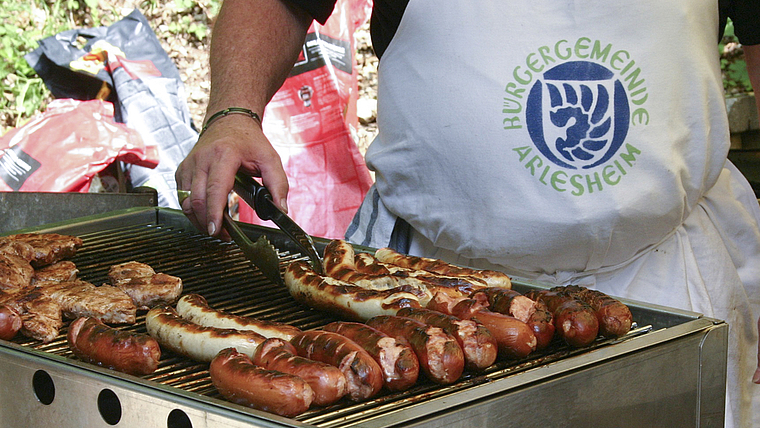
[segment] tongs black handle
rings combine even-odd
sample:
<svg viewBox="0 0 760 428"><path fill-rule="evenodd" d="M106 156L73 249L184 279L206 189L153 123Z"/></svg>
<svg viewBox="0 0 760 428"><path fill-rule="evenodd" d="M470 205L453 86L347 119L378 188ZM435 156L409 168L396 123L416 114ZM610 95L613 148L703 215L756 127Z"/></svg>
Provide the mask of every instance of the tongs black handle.
<svg viewBox="0 0 760 428"><path fill-rule="evenodd" d="M274 202L270 193L266 188L251 177L242 173L238 173L235 177L235 182L233 188L238 195L245 201L254 208L258 216L263 220L271 220L284 232L288 235L309 258L313 267L318 273L323 274L322 260L315 248L312 238L281 210Z"/></svg>

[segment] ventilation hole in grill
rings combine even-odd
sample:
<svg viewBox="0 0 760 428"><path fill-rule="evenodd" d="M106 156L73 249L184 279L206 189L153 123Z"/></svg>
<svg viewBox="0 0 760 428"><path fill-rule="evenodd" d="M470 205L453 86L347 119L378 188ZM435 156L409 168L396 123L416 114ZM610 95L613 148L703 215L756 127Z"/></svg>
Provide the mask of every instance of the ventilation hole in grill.
<svg viewBox="0 0 760 428"><path fill-rule="evenodd" d="M41 403L45 405L49 405L54 401L55 395L55 386L53 381L49 374L42 370L37 370L33 376L32 382L34 394Z"/></svg>
<svg viewBox="0 0 760 428"><path fill-rule="evenodd" d="M122 411L120 401L116 394L112 391L108 389L104 389L99 393L97 403L100 414L104 421L110 425L117 425L121 419Z"/></svg>
<svg viewBox="0 0 760 428"><path fill-rule="evenodd" d="M170 413L167 419L167 428L192 428L192 423L189 418L185 412L179 409L173 409Z"/></svg>

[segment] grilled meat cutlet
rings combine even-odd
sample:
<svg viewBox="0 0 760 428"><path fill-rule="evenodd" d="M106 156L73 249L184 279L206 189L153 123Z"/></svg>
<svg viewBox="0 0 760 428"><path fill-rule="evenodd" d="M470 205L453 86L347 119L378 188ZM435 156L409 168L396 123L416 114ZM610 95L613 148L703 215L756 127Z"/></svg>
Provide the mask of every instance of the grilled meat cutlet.
<svg viewBox="0 0 760 428"><path fill-rule="evenodd" d="M156 273L149 265L134 261L111 266L108 274L111 284L126 292L132 299L139 309L147 309L160 304L172 304L178 299L182 291L182 280L177 277L162 273Z"/></svg>
<svg viewBox="0 0 760 428"><path fill-rule="evenodd" d="M34 257L34 248L26 242L15 240L4 237L0 239L0 254L9 254L18 256L30 262Z"/></svg>
<svg viewBox="0 0 760 428"><path fill-rule="evenodd" d="M76 253L77 249L82 246L83 242L79 237L50 233L46 234L26 233L22 234L10 235L4 238L16 241L23 242L30 245L34 250L33 257L30 262L35 267L40 267L48 265L67 258L73 257Z"/></svg>
<svg viewBox="0 0 760 428"><path fill-rule="evenodd" d="M130 297L123 291L111 286L105 285L98 287L91 283L78 280L59 282L49 281L37 283L36 286L41 292L50 297L59 304L66 318L75 318L81 316L90 316L109 324L134 323L136 319L136 306Z"/></svg>
<svg viewBox="0 0 760 428"><path fill-rule="evenodd" d="M117 286L123 282L127 282L134 278L150 277L156 273L152 267L144 263L133 261L111 266L108 273L108 276L112 285Z"/></svg>
<svg viewBox="0 0 760 428"><path fill-rule="evenodd" d="M17 255L11 254L0 254L0 290L9 290L20 289L29 286L34 273L34 269L27 260Z"/></svg>
<svg viewBox="0 0 760 428"><path fill-rule="evenodd" d="M32 279L32 286L39 282L50 281L55 281L59 282L66 281L72 281L76 278L79 271L74 263L66 260L54 263L50 265L35 270Z"/></svg>
<svg viewBox="0 0 760 428"><path fill-rule="evenodd" d="M63 324L62 319L61 307L54 300L37 289L33 287L26 287L26 288L9 291L4 291L0 290L0 305L6 305L12 308L21 315L22 321L21 333L26 336L48 343L57 337Z"/></svg>

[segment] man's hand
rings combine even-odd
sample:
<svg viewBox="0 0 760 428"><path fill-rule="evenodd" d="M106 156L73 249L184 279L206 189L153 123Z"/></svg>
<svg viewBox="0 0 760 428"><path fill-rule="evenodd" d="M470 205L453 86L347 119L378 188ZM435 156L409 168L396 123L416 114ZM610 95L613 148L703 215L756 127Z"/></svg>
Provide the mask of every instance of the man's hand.
<svg viewBox="0 0 760 428"><path fill-rule="evenodd" d="M182 207L184 213L198 229L214 236L218 235L221 229L223 210L227 208L228 195L234 184L234 176L239 170L252 176L262 177L263 183L271 193L274 201L287 212L287 202L288 182L279 156L262 132L260 125L249 117L242 115L229 115L215 121L202 136L188 156L179 166L176 173L178 189L191 190L191 196L183 202Z"/></svg>

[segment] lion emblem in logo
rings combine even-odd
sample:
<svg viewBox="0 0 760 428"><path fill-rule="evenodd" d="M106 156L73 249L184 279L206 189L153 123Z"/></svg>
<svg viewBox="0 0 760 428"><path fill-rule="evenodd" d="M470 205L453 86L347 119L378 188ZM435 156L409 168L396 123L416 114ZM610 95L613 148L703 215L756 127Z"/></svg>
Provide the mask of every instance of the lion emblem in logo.
<svg viewBox="0 0 760 428"><path fill-rule="evenodd" d="M546 158L560 166L571 169L588 169L604 163L618 151L626 137L630 123L630 111L628 97L622 82L608 69L598 64L585 61L574 61L561 64L550 69L531 87L526 106L526 123L531 140Z"/></svg>

